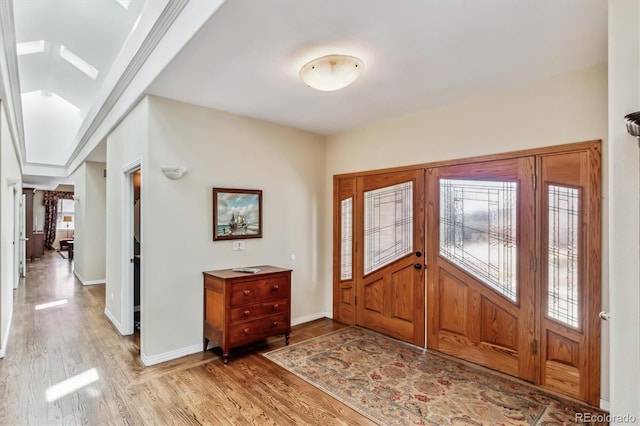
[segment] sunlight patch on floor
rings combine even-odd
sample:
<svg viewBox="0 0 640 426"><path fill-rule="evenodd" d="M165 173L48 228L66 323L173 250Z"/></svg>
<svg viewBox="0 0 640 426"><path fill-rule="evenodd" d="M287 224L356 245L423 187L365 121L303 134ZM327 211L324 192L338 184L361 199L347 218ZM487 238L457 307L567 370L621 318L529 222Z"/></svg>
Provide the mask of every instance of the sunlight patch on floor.
<svg viewBox="0 0 640 426"><path fill-rule="evenodd" d="M100 378L96 369L93 368L47 388L46 393L46 398L47 402L52 402L62 397L78 390L90 384L99 380Z"/></svg>
<svg viewBox="0 0 640 426"><path fill-rule="evenodd" d="M52 307L64 305L68 303L68 299L63 299L55 301L37 305L35 306L35 310L40 310L50 308Z"/></svg>

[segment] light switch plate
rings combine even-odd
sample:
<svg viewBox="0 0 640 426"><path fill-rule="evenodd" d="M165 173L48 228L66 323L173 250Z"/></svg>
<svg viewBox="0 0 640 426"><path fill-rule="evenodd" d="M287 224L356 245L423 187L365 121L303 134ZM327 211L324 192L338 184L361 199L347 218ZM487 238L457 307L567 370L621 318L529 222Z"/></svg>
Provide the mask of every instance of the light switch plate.
<svg viewBox="0 0 640 426"><path fill-rule="evenodd" d="M233 244L233 250L236 251L241 250L245 250L245 242L243 241L234 241Z"/></svg>

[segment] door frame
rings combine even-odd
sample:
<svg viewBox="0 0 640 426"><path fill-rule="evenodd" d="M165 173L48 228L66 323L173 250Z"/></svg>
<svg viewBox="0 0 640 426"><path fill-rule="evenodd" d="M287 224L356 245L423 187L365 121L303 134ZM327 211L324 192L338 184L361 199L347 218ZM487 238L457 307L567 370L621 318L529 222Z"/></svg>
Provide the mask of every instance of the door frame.
<svg viewBox="0 0 640 426"><path fill-rule="evenodd" d="M341 315L340 304L340 277L339 273L340 263L340 228L339 223L340 217L335 208L341 181L364 176L422 168L426 169L454 165L458 165L533 156L547 155L580 151L590 151L597 154L597 166L600 171L596 192L601 201L602 182L601 169L601 140L584 141L508 152L432 162L405 166L333 175L334 188L333 235L334 247L333 260L333 317L348 324L355 324L355 316L351 322L349 316ZM587 268L591 277L590 290L594 290L595 297L589 300L589 308L596 313L601 309L602 297L602 229L596 229L590 237L596 241L589 254L590 262ZM599 383L602 358L601 337L602 329L598 318L590 318L590 323L594 330L595 337L591 343L591 349L597 349L597 354L592 355L593 370ZM599 395L603 384L599 386L590 388L588 399L593 406L599 406ZM598 219L602 227L602 201L594 207L593 213ZM541 256L537 257L536 271L540 271ZM425 323L428 313L428 304L425 300ZM425 222L425 239L430 234ZM428 272L425 276L425 290L427 286ZM535 191L538 198L541 191ZM428 268L429 259L425 259ZM425 299L429 295L425 291ZM538 234L535 239L539 241ZM428 199L429 193L424 198Z"/></svg>
<svg viewBox="0 0 640 426"><path fill-rule="evenodd" d="M121 232L121 279L122 327L123 335L130 335L134 333L134 265L133 261L134 255L134 193L133 189L134 181L134 173L140 171L142 177L143 163L142 159L138 159L122 167L122 187ZM144 271L142 260L140 263L140 274L141 280L140 291L141 295L140 300L140 310L142 314L143 275ZM140 350L143 354L143 325L141 322L140 333ZM142 212L144 208L142 201L140 207L142 218ZM140 224L142 230L142 220Z"/></svg>

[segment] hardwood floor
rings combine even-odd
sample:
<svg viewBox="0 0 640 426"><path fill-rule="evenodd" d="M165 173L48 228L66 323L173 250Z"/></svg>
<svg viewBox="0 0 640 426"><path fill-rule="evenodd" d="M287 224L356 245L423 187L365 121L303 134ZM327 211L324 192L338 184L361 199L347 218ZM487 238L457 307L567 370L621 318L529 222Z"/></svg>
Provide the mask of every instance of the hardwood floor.
<svg viewBox="0 0 640 426"><path fill-rule="evenodd" d="M366 418L262 357L260 353L284 346L284 338L272 338L262 343L232 351L229 366L224 367L219 352L207 351L146 368L139 359L138 339L134 336L120 336L104 315L104 285L83 286L73 277L72 263L53 252L47 252L43 259L28 263L27 277L14 292L14 308L13 321L5 358L0 361L0 424L36 425L49 424L281 424L354 425L372 423ZM339 323L325 319L292 328L291 344L344 327ZM68 303L36 310L36 306L65 299ZM85 378L87 383L75 390L64 387Z"/></svg>

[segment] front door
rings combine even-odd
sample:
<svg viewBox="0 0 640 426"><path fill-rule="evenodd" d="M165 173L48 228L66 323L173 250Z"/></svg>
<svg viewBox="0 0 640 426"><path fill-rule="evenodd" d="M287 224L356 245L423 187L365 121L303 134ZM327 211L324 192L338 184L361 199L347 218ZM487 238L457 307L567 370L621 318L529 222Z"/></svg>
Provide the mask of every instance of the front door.
<svg viewBox="0 0 640 426"><path fill-rule="evenodd" d="M424 313L424 169L363 176L356 179L356 218L355 223L356 251L356 323L363 326L420 346L425 345Z"/></svg>
<svg viewBox="0 0 640 426"><path fill-rule="evenodd" d="M534 356L536 348L534 271L535 267L534 184L535 157L525 157L427 169L428 215L428 298L428 347L531 381L535 381L536 371Z"/></svg>

